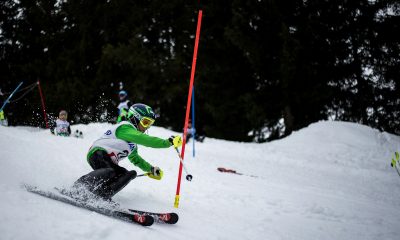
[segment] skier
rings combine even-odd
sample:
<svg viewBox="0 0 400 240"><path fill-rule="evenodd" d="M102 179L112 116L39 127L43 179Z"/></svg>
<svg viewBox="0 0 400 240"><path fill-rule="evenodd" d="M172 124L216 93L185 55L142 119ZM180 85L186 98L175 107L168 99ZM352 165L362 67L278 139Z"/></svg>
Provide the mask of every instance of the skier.
<svg viewBox="0 0 400 240"><path fill-rule="evenodd" d="M56 120L55 125L53 125L50 129L51 133L60 136L70 136L71 132L70 123L67 121L68 115L67 111L63 110L62 109L59 113L59 118Z"/></svg>
<svg viewBox="0 0 400 240"><path fill-rule="evenodd" d="M196 131L196 130L192 125L191 119L189 119L188 124L188 126L186 138L187 143L189 142L191 138L193 138L197 141L199 142L203 142L205 137L204 135L199 135Z"/></svg>
<svg viewBox="0 0 400 240"><path fill-rule="evenodd" d="M87 155L87 161L94 171L78 179L74 184L74 188L79 190L82 187L95 195L110 201L112 197L129 183L132 179L136 178L137 174L134 170L130 171L118 165L119 161L126 157L136 166L145 172L147 176L159 180L163 177L163 172L159 167L151 165L138 154L138 145L155 148L167 148L173 146L176 148L182 146L182 140L180 136L172 136L166 140L156 137L146 135L145 132L155 121L155 114L150 106L138 103L130 107L127 117L127 121L123 121L107 130L102 136L93 143Z"/></svg>
<svg viewBox="0 0 400 240"><path fill-rule="evenodd" d="M119 98L120 102L118 106L117 105L118 111L118 116L117 123L119 123L122 121L126 120L127 114L128 114L128 110L131 106L132 104L128 98L128 95L126 91L122 90L119 93Z"/></svg>
<svg viewBox="0 0 400 240"><path fill-rule="evenodd" d="M4 126L8 126L8 123L6 118L5 117L4 111L2 109L0 112L0 125Z"/></svg>

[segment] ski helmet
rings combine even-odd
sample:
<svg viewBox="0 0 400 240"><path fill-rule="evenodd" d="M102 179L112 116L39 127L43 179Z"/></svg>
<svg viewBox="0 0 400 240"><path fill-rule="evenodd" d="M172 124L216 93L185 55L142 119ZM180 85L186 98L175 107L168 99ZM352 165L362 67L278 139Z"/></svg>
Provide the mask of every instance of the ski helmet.
<svg viewBox="0 0 400 240"><path fill-rule="evenodd" d="M66 120L68 118L68 114L66 110L61 110L59 113L59 118L62 120Z"/></svg>
<svg viewBox="0 0 400 240"><path fill-rule="evenodd" d="M62 110L59 112L59 116L63 115L67 116L68 114L66 110Z"/></svg>
<svg viewBox="0 0 400 240"><path fill-rule="evenodd" d="M137 128L139 123L145 128L149 128L154 122L156 118L156 116L153 110L150 106L141 103L137 103L133 105L129 108L127 119L133 124L134 124Z"/></svg>
<svg viewBox="0 0 400 240"><path fill-rule="evenodd" d="M122 90L121 90L118 95L119 95L119 97L121 101L125 99L127 96L128 95L126 91Z"/></svg>
<svg viewBox="0 0 400 240"><path fill-rule="evenodd" d="M68 114L67 111L63 110L61 110L59 114L60 115L67 115Z"/></svg>

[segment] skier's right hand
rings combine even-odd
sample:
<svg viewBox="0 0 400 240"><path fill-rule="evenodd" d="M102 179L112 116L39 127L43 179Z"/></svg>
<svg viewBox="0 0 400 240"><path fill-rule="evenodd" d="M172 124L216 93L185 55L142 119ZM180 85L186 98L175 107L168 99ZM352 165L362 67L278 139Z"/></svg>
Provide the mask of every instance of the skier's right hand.
<svg viewBox="0 0 400 240"><path fill-rule="evenodd" d="M163 176L163 171L158 167L151 167L151 171L148 175L149 177L157 180L161 180L161 179Z"/></svg>

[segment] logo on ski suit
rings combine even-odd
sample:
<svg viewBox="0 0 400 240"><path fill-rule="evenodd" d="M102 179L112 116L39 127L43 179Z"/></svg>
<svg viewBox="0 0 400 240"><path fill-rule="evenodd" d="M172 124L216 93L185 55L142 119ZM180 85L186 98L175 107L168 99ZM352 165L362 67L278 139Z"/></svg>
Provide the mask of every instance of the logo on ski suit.
<svg viewBox="0 0 400 240"><path fill-rule="evenodd" d="M133 151L136 146L136 144L134 143L128 143L129 146L131 151Z"/></svg>

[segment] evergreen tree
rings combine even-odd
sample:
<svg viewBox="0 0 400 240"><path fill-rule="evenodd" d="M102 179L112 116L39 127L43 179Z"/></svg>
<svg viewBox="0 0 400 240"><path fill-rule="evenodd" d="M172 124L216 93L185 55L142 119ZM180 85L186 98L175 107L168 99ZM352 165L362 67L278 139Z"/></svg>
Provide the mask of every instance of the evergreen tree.
<svg viewBox="0 0 400 240"><path fill-rule="evenodd" d="M306 1L248 0L191 2L169 1L91 0L87 1L25 0L17 1L5 0L0 2L0 71L3 79L0 86L3 92L11 91L21 81L28 85L40 79L45 94L48 110L53 117L61 109L66 109L74 122L112 121L116 114L116 104L119 82L123 83L133 102L144 102L154 107L161 117L156 124L182 132L191 67L198 9L203 9L203 21L195 79L196 115L196 129L207 136L237 140L252 140L263 141L282 137L313 122L324 119L331 119L358 122L390 132L400 133L399 54L399 39L395 33L399 30L400 4L394 0L330 1L324 0ZM39 94L34 93L7 107L11 124L44 125L41 115Z"/></svg>

